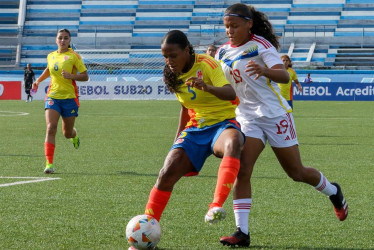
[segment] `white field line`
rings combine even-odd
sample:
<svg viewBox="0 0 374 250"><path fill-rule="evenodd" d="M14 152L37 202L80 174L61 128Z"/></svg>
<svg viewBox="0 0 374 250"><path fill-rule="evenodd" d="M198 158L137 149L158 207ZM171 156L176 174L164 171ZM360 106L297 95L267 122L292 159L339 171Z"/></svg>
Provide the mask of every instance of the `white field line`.
<svg viewBox="0 0 374 250"><path fill-rule="evenodd" d="M58 180L62 178L60 178L40 177L6 177L0 176L0 179L33 179L31 180L22 181L14 182L10 183L0 184L0 187L5 187L9 186L25 184L39 182L47 181Z"/></svg>
<svg viewBox="0 0 374 250"><path fill-rule="evenodd" d="M24 115L22 116L29 115L29 113L23 112L7 111L1 111L0 109L0 116L17 116Z"/></svg>

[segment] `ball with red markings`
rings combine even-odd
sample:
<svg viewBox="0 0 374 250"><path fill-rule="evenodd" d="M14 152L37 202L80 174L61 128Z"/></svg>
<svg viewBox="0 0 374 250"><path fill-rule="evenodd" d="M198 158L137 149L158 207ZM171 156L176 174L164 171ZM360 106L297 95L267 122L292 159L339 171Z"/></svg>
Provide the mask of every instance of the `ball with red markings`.
<svg viewBox="0 0 374 250"><path fill-rule="evenodd" d="M137 215L131 219L127 225L126 230L126 236L128 243L132 246L137 249L154 249L160 240L161 236L161 228L159 223L156 219L149 215Z"/></svg>

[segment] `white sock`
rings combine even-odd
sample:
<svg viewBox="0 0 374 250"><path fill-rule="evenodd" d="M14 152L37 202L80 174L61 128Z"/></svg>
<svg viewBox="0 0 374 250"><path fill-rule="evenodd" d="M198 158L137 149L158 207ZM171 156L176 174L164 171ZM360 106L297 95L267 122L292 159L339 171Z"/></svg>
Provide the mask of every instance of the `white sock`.
<svg viewBox="0 0 374 250"><path fill-rule="evenodd" d="M321 178L319 184L314 188L316 189L324 194L328 196L335 195L337 193L337 189L336 186L332 185L324 176L320 171Z"/></svg>
<svg viewBox="0 0 374 250"><path fill-rule="evenodd" d="M243 233L248 234L249 231L248 226L248 220L251 207L252 203L252 199L251 198L247 198L245 199L241 199L233 200L233 206L235 217L236 226L240 228Z"/></svg>

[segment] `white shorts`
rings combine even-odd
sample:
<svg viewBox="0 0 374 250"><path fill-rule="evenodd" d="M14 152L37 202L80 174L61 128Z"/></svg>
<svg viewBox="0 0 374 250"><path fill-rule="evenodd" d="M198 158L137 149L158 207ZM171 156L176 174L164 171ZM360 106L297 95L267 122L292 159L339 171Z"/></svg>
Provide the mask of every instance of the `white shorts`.
<svg viewBox="0 0 374 250"><path fill-rule="evenodd" d="M246 120L241 117L237 117L237 121L240 123L242 132L244 133L246 137L249 137L261 139L265 146L267 140L272 147L281 148L289 147L294 145L298 145L298 141L292 113L288 113L286 114L272 118L263 117L257 118L253 120Z"/></svg>

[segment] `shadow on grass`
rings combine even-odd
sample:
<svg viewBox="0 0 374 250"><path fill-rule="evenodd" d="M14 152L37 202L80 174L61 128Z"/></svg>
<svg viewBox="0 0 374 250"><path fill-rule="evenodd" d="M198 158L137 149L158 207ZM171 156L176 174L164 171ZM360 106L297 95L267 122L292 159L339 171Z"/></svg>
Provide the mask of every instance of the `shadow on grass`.
<svg viewBox="0 0 374 250"><path fill-rule="evenodd" d="M365 145L368 146L372 146L371 144L367 144L353 143L302 143L302 145L306 145L321 146L361 146Z"/></svg>
<svg viewBox="0 0 374 250"><path fill-rule="evenodd" d="M12 154L0 154L0 157L35 157L33 158L39 157L37 158L41 157L44 157L44 155L28 155Z"/></svg>
<svg viewBox="0 0 374 250"><path fill-rule="evenodd" d="M74 175L95 176L116 176L120 175L127 176L142 176L146 177L147 176L154 177L158 177L158 174L140 173L132 171L119 171L115 173L104 173L74 172L58 172L60 171L53 173L53 175L66 175L66 176L70 175ZM252 176L252 178L257 179L287 179L287 177L283 177L265 176ZM197 175L199 176L195 176L185 177L186 178L217 178L217 176L215 175Z"/></svg>
<svg viewBox="0 0 374 250"><path fill-rule="evenodd" d="M252 245L249 247L242 247L239 249L289 249L308 250L335 250L339 249L344 250L361 250L366 248L356 248L332 247L313 247L309 246L295 247L289 247L271 246Z"/></svg>
<svg viewBox="0 0 374 250"><path fill-rule="evenodd" d="M125 175L142 176L153 176L158 177L158 174L150 174L142 173L132 172L120 171L119 174L121 175ZM278 177L256 176L258 177L253 177L251 178L262 179L288 179L284 177ZM207 175L198 175L196 176L191 176L186 178L217 178L217 176Z"/></svg>

